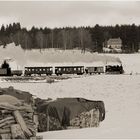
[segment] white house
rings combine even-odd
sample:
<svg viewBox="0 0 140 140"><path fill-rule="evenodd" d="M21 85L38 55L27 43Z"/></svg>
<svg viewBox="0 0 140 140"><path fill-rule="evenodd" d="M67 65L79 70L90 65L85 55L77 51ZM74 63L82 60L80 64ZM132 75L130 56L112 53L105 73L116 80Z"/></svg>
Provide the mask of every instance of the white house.
<svg viewBox="0 0 140 140"><path fill-rule="evenodd" d="M121 49L122 45L122 40L119 38L110 38L107 42L107 48L114 49Z"/></svg>

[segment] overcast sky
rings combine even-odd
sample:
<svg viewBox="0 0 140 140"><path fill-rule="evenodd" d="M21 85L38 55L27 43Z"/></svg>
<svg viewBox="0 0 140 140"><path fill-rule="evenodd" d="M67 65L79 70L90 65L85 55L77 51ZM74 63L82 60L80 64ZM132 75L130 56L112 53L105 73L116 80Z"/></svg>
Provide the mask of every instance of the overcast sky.
<svg viewBox="0 0 140 140"><path fill-rule="evenodd" d="M20 22L23 27L25 27L29 28L34 25L38 27L45 27L45 26L53 28L55 27L72 26L93 26L96 24L105 25L126 24L133 24L131 23L139 24L140 22L140 1L108 1L109 2L103 1L76 1L60 1L51 1L53 2L48 1L36 2L38 1L11 2L6 1L4 2L0 1L0 25L3 24L7 24L15 22Z"/></svg>

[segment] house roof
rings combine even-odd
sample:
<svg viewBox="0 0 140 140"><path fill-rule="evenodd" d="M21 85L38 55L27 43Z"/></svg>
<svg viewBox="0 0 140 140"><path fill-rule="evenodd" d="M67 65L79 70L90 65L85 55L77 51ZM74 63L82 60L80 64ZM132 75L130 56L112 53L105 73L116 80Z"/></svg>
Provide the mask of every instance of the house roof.
<svg viewBox="0 0 140 140"><path fill-rule="evenodd" d="M123 41L119 38L111 38L106 42L109 44L121 44L122 42Z"/></svg>

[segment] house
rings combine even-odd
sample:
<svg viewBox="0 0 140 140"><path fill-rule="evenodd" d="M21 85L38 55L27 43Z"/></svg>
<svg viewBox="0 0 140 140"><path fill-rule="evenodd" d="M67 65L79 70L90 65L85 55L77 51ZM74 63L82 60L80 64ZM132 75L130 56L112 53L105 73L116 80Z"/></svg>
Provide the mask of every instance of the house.
<svg viewBox="0 0 140 140"><path fill-rule="evenodd" d="M114 49L120 49L121 51L122 44L122 40L119 38L110 38L107 42L107 48Z"/></svg>

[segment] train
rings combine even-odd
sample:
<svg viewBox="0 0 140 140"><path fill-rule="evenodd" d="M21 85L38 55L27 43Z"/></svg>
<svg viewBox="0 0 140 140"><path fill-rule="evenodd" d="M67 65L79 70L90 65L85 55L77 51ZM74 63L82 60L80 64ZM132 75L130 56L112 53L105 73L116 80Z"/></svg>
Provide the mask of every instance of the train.
<svg viewBox="0 0 140 140"><path fill-rule="evenodd" d="M121 66L117 65L118 66L111 66L109 65L104 68L104 66L95 66L97 67L93 66L88 67L82 66L56 66L53 68L52 66L46 67L25 67L24 70L11 70L11 68L7 67L9 68L0 68L0 76L22 76L22 75L26 76L39 75L39 76L44 75L49 75L56 74L58 77L58 75L69 74L75 74L79 75L88 74L104 74L102 73L109 74L123 74L124 72L122 65Z"/></svg>

